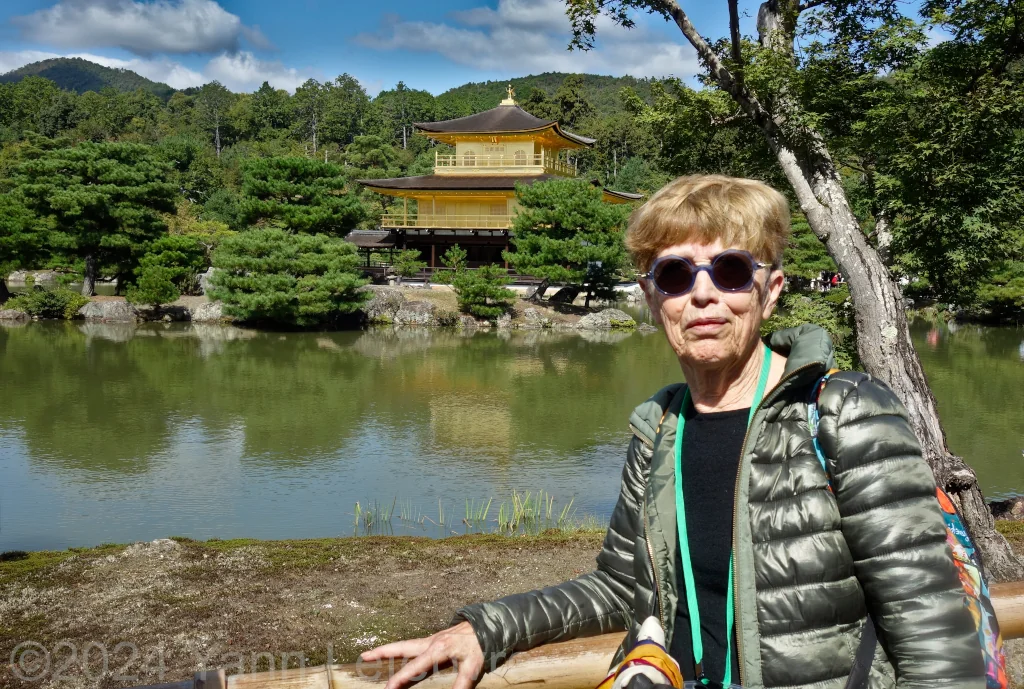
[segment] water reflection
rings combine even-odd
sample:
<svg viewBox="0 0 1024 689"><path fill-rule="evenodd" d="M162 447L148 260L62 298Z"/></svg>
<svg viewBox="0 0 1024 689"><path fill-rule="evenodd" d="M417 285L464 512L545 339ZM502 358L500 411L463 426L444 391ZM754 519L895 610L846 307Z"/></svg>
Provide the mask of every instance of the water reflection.
<svg viewBox="0 0 1024 689"><path fill-rule="evenodd" d="M549 331L455 333L408 329L329 333L265 333L215 325L32 323L22 328L0 328L0 464L7 478L0 486L0 549L58 547L182 534L197 537L303 537L344 533L356 500L407 501L417 509L436 510L438 501L460 508L466 499L505 498L511 490L545 490L583 511L607 516L615 499L632 406L681 375L663 336L617 333L596 337ZM914 330L953 447L975 467L989 495L1024 488L1019 413L1024 404L1024 367L1020 363L1020 331L964 327L955 332Z"/></svg>

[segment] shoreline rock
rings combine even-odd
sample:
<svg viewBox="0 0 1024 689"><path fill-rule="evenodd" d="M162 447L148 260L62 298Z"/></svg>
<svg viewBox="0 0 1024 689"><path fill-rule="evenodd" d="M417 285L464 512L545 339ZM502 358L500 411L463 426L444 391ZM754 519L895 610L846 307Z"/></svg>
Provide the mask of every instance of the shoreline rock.
<svg viewBox="0 0 1024 689"><path fill-rule="evenodd" d="M1000 501L994 501L989 504L990 511L995 519L999 520L1020 521L1024 521L1024 496L1020 496Z"/></svg>
<svg viewBox="0 0 1024 689"><path fill-rule="evenodd" d="M107 322L134 322L139 320L139 311L131 304L126 301L114 300L105 300L103 301L91 301L78 310L78 315L87 320L95 320Z"/></svg>
<svg viewBox="0 0 1024 689"><path fill-rule="evenodd" d="M577 329L584 330L634 330L638 326L633 318L621 310L612 308L608 308L596 313L587 314L580 319L576 326Z"/></svg>
<svg viewBox="0 0 1024 689"><path fill-rule="evenodd" d="M12 309L0 309L0 321L25 322L31 320L31 316L27 313L23 311Z"/></svg>

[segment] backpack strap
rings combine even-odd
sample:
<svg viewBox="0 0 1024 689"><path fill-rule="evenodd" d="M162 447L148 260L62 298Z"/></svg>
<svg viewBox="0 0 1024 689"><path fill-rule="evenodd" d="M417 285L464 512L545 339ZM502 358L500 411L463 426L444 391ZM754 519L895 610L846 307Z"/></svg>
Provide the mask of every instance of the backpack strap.
<svg viewBox="0 0 1024 689"><path fill-rule="evenodd" d="M832 492L831 477L827 460L821 447L818 437L818 433L820 422L820 416L818 408L818 402L821 394L829 378L841 369L831 369L820 378L812 388L807 408L808 424L814 450L818 460L828 480L830 493Z"/></svg>
<svg viewBox="0 0 1024 689"><path fill-rule="evenodd" d="M870 669L874 658L874 653L877 642L877 633L872 619L869 613L862 629L862 634L846 684L844 689L868 689ZM828 481L828 491L834 493L829 465L819 440L820 415L818 408L818 402L829 378L840 369L831 369L815 383L811 391L808 403L808 425L815 453Z"/></svg>

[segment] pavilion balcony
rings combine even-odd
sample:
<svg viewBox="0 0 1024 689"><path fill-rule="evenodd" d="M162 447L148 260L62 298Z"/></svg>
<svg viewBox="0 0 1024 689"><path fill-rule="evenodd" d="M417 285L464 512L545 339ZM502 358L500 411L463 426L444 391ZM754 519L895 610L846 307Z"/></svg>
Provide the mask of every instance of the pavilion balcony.
<svg viewBox="0 0 1024 689"><path fill-rule="evenodd" d="M414 228L437 229L510 229L512 222L512 215L506 214L472 215L454 215L423 213L405 213L404 212L385 213L381 219L381 228Z"/></svg>
<svg viewBox="0 0 1024 689"><path fill-rule="evenodd" d="M512 174L532 175L537 174L553 174L575 178L577 174L576 168L563 160L549 156L543 153L534 155L500 156L470 154L456 155L441 155L435 152L435 174L440 175L481 174L485 175Z"/></svg>

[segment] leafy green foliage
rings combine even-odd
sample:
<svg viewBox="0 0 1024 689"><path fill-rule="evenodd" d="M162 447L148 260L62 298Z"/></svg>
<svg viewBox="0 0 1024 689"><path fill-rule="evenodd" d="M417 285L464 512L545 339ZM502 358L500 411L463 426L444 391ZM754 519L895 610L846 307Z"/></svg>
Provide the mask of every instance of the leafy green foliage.
<svg viewBox="0 0 1024 689"><path fill-rule="evenodd" d="M414 276L424 269L427 265L425 261L420 260L421 251L413 249L403 250L395 254L392 266L395 273L402 278L406 278Z"/></svg>
<svg viewBox="0 0 1024 689"><path fill-rule="evenodd" d="M292 234L279 229L255 229L229 237L214 251L213 264L216 269L211 279L210 298L223 301L226 314L243 321L305 326L324 325L357 310L369 296L359 289L367 283L358 273L359 259L354 246L340 239L322 234Z"/></svg>
<svg viewBox="0 0 1024 689"><path fill-rule="evenodd" d="M786 274L790 276L797 276L808 280L818 277L823 270L833 272L837 270L836 265L829 255L825 247L813 232L805 219L802 215L798 214L792 218L789 246L785 247L783 263Z"/></svg>
<svg viewBox="0 0 1024 689"><path fill-rule="evenodd" d="M254 159L243 166L243 193L246 197L241 204L242 215L250 224L268 220L292 231L344 235L362 219L364 211L355 195L338 192L346 187L341 168L337 165L296 157Z"/></svg>
<svg viewBox="0 0 1024 689"><path fill-rule="evenodd" d="M199 290L198 275L207 268L207 252L205 246L196 235L169 235L161 238L152 244L140 261L139 267L136 272L137 280L137 287L134 292L130 288L127 299L135 303L162 304L176 300L182 294L196 294ZM150 300L158 295L163 298L155 301Z"/></svg>
<svg viewBox="0 0 1024 689"><path fill-rule="evenodd" d="M69 320L76 318L78 311L91 300L74 291L64 288L59 288L51 290L36 288L29 292L10 298L4 308L19 310L40 318L62 319Z"/></svg>
<svg viewBox="0 0 1024 689"><path fill-rule="evenodd" d="M611 298L618 271L626 266L627 258L623 242L623 234L630 207L626 205L613 205L603 202L601 190L579 180L565 179L536 183L529 186L517 185L516 195L520 205L512 227L514 252L504 252L503 257L520 273L559 283L568 283L586 289L588 297Z"/></svg>
<svg viewBox="0 0 1024 689"><path fill-rule="evenodd" d="M0 284L14 270L31 267L44 256L45 236L44 229L33 215L18 200L10 195L0 194Z"/></svg>
<svg viewBox="0 0 1024 689"><path fill-rule="evenodd" d="M767 335L775 331L811 323L821 326L829 333L835 346L836 365L843 370L852 370L858 366L855 325L852 305L847 287L843 285L825 294L814 293L805 295L792 293L783 295L780 307L773 316L762 324L762 335Z"/></svg>
<svg viewBox="0 0 1024 689"><path fill-rule="evenodd" d="M180 291L173 281L174 269L157 265L138 269L136 282L128 287L126 298L128 302L135 304L148 304L157 306L169 303L178 299L181 295Z"/></svg>
<svg viewBox="0 0 1024 689"><path fill-rule="evenodd" d="M509 282L507 271L496 265L487 265L472 271L466 270L456 275L452 280L452 285L456 293L459 310L479 318L494 319L508 312L515 300L515 293L505 287Z"/></svg>

